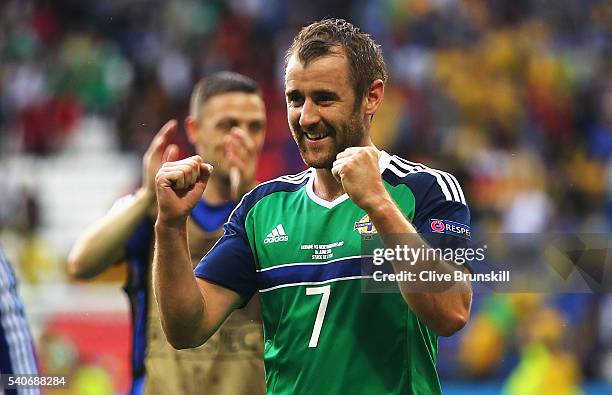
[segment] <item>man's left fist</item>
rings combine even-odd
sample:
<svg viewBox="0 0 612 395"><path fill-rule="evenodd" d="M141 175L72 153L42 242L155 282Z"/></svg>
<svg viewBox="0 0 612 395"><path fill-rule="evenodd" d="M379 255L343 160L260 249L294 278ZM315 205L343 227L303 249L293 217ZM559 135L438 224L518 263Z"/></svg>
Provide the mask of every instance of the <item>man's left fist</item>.
<svg viewBox="0 0 612 395"><path fill-rule="evenodd" d="M341 183L345 191L356 204L367 212L376 207L381 199L389 198L383 183L378 162L381 154L379 150L374 147L350 147L338 154L333 164L332 171L333 176Z"/></svg>

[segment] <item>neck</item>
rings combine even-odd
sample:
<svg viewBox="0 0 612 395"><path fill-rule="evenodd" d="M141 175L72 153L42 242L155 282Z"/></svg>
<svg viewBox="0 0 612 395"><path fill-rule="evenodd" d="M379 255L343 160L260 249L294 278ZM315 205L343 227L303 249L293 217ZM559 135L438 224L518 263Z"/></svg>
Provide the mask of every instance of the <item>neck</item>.
<svg viewBox="0 0 612 395"><path fill-rule="evenodd" d="M313 190L316 195L322 199L328 201L332 201L345 193L341 183L334 178L332 174L330 169L316 169L315 177L313 185Z"/></svg>
<svg viewBox="0 0 612 395"><path fill-rule="evenodd" d="M217 176L211 175L210 179L209 179L205 190L203 196L207 203L212 205L216 205L225 203L231 200L231 192L229 182L225 181L224 179Z"/></svg>

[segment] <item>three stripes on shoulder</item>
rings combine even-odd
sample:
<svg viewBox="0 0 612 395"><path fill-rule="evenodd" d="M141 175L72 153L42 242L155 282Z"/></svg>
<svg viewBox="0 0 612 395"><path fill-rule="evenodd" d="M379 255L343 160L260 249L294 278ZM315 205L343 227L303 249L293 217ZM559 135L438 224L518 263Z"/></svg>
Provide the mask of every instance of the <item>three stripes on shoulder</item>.
<svg viewBox="0 0 612 395"><path fill-rule="evenodd" d="M437 183L440 187L447 201L455 201L467 205L465 197L461 188L457 180L452 174L439 170L433 169L421 164L405 160L394 155L389 162L388 169L399 177L403 178L412 173L426 173L435 177Z"/></svg>

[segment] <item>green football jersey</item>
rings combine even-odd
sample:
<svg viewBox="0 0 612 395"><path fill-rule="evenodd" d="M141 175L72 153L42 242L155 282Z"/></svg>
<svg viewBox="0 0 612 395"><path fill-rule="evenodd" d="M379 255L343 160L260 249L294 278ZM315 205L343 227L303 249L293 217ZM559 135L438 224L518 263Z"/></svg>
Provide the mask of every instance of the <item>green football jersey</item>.
<svg viewBox="0 0 612 395"><path fill-rule="evenodd" d="M331 202L320 199L313 192L314 168L294 176L285 176L261 185L245 196L226 224L224 235L195 269L195 275L238 292L245 304L255 292L259 291L264 329L264 358L268 394L431 394L441 393L436 367L437 355L437 335L411 312L399 292L363 292L363 282L372 279L372 273L362 269L363 239L377 237L376 231L365 212L344 195ZM403 213L421 233L442 233L463 241L465 234L445 230L445 223L469 230L469 214L463 194L455 178L449 174L382 153L380 165L385 186Z"/></svg>

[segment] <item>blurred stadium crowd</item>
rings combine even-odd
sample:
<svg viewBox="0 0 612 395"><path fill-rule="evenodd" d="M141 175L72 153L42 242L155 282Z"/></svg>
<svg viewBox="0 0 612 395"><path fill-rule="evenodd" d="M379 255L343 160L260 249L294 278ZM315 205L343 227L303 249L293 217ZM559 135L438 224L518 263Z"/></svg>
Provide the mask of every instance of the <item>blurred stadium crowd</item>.
<svg viewBox="0 0 612 395"><path fill-rule="evenodd" d="M43 1L7 0L0 5L0 160L11 156L50 157L61 154L83 120L95 117L110 125L106 131L120 154L142 155L155 131L169 118L181 119L187 114L189 94L194 82L207 73L227 68L251 76L262 85L268 110L268 133L259 171L260 181L303 168L288 129L283 92L283 55L298 28L322 16L345 17L372 34L382 47L391 74L385 101L373 124L374 143L394 154L454 173L462 184L471 209L473 232L506 233L578 232L610 234L612 223L612 3L605 0L464 0L323 1L241 0L216 1L174 0ZM612 381L612 298L608 295L501 294L476 296L471 324L454 338L441 342L440 368L442 380L484 380L498 382L509 393L578 393L581 382ZM63 251L56 251L60 260L52 260L36 233L44 223L39 201L41 192L24 186L0 189L0 233L28 241L13 260L26 283L40 281L41 267L61 264ZM181 136L182 155L190 154L189 143Z"/></svg>

